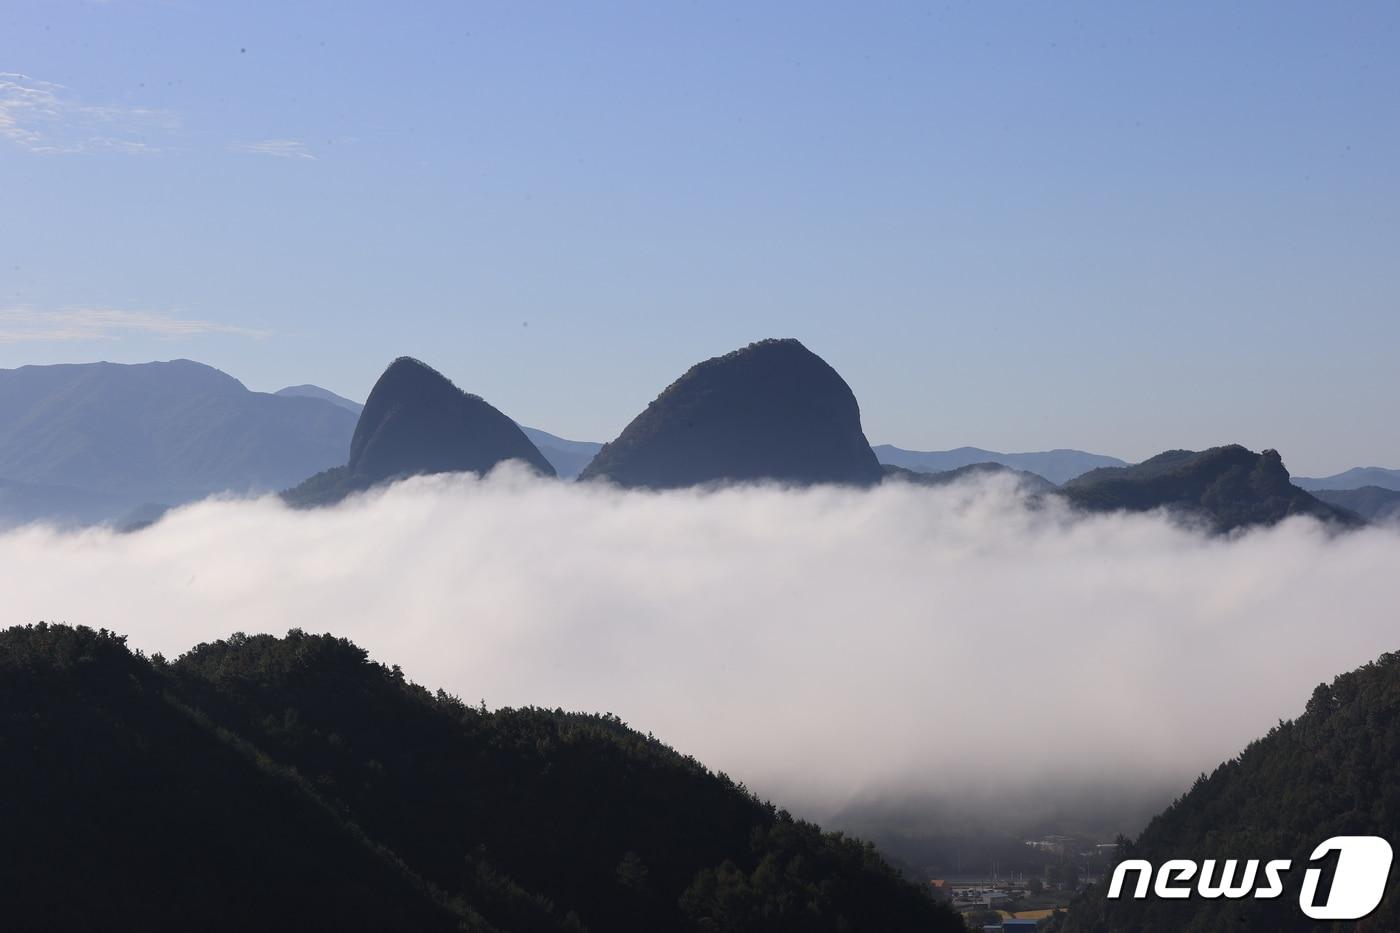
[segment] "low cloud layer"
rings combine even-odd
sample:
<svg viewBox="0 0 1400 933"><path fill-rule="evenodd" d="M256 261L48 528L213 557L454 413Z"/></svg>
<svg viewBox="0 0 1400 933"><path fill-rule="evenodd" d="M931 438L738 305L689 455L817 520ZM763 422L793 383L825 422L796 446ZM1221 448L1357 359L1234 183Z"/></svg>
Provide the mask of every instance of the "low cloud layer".
<svg viewBox="0 0 1400 933"><path fill-rule="evenodd" d="M996 481L938 489L893 485L872 491L749 489L648 494L541 481L508 469L480 482L469 477L422 477L321 512L291 512L272 499L194 504L135 535L24 529L0 536L0 562L6 567L5 624L51 619L119 630L138 648L172 654L236 631L281 633L292 627L343 634L419 681L492 706L529 704L607 711L767 793L821 816L860 798L888 794L1024 793L1038 786L1123 780L1179 787L1300 709L1314 684L1400 646L1393 610L1400 602L1400 533L1373 529L1334 538L1306 519L1229 540L1204 538L1156 516L1073 518L1054 507L1029 508L1011 486Z"/></svg>

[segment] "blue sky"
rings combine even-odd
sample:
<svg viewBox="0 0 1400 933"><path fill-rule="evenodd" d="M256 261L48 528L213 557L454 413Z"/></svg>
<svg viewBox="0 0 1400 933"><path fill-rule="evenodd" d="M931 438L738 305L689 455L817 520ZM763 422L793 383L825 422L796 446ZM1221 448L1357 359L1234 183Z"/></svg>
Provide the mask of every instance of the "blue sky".
<svg viewBox="0 0 1400 933"><path fill-rule="evenodd" d="M1073 446L1139 459L1162 449L1232 442L1280 449L1295 472L1324 473L1364 463L1400 467L1394 403L1400 388L1400 8L1392 4L304 3L10 0L0 14L0 364L193 357L229 371L257 390L310 381L360 399L392 356L415 354L518 419L572 437L607 440L688 364L765 336L797 336L839 369L858 394L870 440L920 448Z"/></svg>

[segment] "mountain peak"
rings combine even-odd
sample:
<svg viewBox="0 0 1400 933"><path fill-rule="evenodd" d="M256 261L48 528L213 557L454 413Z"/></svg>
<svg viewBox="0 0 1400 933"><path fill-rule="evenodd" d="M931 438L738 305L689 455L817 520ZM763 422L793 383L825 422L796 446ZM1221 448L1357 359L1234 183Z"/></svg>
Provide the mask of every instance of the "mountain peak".
<svg viewBox="0 0 1400 933"><path fill-rule="evenodd" d="M606 444L579 479L605 477L623 486L670 488L721 482L769 480L802 484L833 483L868 485L879 482L882 470L862 431L858 403L848 385L832 367L798 341L792 338L763 340L693 366L649 404L612 443Z"/></svg>
<svg viewBox="0 0 1400 933"><path fill-rule="evenodd" d="M1236 443L1202 451L1174 450L1164 452L1133 466L1099 468L1067 482L1062 490L1073 504L1092 511L1142 511L1163 508L1196 515L1221 532L1252 525L1269 525L1293 515L1309 515L1328 522L1355 524L1355 517L1331 506L1294 485L1278 451L1271 449L1256 453Z"/></svg>
<svg viewBox="0 0 1400 933"><path fill-rule="evenodd" d="M385 370L369 395L352 438L348 467L351 474L374 483L400 475L466 471L485 473L503 460L522 459L541 473L552 476L555 471L513 421L479 397L462 391L438 371L411 357L399 357Z"/></svg>

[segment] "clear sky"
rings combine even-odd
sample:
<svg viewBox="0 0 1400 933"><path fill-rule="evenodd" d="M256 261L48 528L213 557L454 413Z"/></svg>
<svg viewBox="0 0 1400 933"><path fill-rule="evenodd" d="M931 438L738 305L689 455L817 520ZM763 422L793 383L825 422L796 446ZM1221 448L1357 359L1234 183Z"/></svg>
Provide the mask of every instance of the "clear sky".
<svg viewBox="0 0 1400 933"><path fill-rule="evenodd" d="M415 354L519 420L574 438L607 440L689 364L765 336L796 336L834 365L857 392L870 440L928 449L968 444L1011 451L1070 445L1136 460L1163 449L1235 442L1280 449L1294 472L1317 474L1366 463L1400 468L1400 6L1393 3L427 3L5 0L0 14L0 364L193 357L229 371L257 390L310 381L361 400L392 356Z"/></svg>

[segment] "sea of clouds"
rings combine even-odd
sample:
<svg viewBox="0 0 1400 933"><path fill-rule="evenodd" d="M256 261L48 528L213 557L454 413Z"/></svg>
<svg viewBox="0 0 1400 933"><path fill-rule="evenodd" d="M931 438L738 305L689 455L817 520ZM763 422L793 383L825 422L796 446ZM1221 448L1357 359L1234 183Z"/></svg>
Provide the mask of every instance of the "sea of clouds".
<svg viewBox="0 0 1400 933"><path fill-rule="evenodd" d="M5 625L45 620L117 629L137 648L170 656L233 632L327 631L350 638L415 680L477 702L607 711L800 810L822 817L859 800L888 794L1017 795L1051 784L1086 787L1121 782L1180 789L1283 718L1297 715L1315 684L1400 646L1400 532L1376 528L1335 536L1306 518L1226 539L1208 537L1157 515L1076 517L1054 502L1035 504L1003 477L935 489L894 483L869 491L764 487L649 493L536 479L508 466L487 477L419 477L321 511L290 511L274 498L192 504L135 534L26 528L0 534Z"/></svg>

